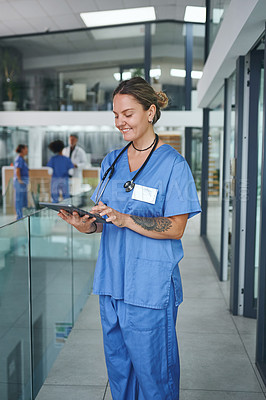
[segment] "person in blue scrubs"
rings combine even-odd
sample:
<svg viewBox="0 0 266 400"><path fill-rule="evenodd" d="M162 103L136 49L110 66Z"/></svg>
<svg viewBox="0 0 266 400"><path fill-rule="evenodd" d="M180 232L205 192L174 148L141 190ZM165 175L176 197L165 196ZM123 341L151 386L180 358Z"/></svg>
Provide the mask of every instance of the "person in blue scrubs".
<svg viewBox="0 0 266 400"><path fill-rule="evenodd" d="M16 149L17 156L14 162L14 173L13 184L15 192L15 208L17 217L16 218L17 220L23 218L23 207L27 207L28 203L27 196L27 189L29 180L29 176L28 167L26 162L24 158L28 153L28 147L24 144L19 144Z"/></svg>
<svg viewBox="0 0 266 400"><path fill-rule="evenodd" d="M64 144L62 140L57 140L50 143L48 147L55 155L51 157L47 164L47 166L53 169L52 177L51 182L51 195L53 203L58 203L60 194L61 193L64 200L70 197L69 186L69 170L73 169L74 165L70 159L62 154L64 148Z"/></svg>
<svg viewBox="0 0 266 400"><path fill-rule="evenodd" d="M201 211L193 178L187 162L176 150L157 137L153 126L160 117L161 109L167 107L168 99L164 92L156 92L143 78L137 77L120 83L113 95L113 109L116 126L128 143L124 151L116 150L107 155L101 165L101 182L92 197L96 204L91 211L100 214L110 223L96 223L94 218L80 217L76 214L70 215L63 210L59 214L61 218L74 226L81 232L87 233L102 232L101 243L94 278L93 292L99 296L105 355L111 392L114 400L178 400L180 371L176 327L177 310L182 301L182 285L178 263L183 257L181 239L186 226L187 220ZM106 173L109 168L110 181Z"/></svg>

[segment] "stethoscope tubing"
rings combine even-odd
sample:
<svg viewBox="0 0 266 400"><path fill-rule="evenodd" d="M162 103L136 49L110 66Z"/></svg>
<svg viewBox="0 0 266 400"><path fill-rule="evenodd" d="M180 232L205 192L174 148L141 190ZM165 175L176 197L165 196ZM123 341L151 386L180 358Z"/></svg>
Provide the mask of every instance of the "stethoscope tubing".
<svg viewBox="0 0 266 400"><path fill-rule="evenodd" d="M130 142L124 147L115 159L111 166L105 172L101 181L96 195L95 203L97 206L99 202L112 176L113 176L115 164L122 155L128 148L132 143L133 142ZM148 156L143 164L131 180L132 181L127 181L124 185L125 188L127 192L131 191L134 187L135 185L134 181L147 164L153 153L158 143L159 138L157 134L155 134L156 138L155 137L155 142ZM105 184L99 196L99 194L100 190L108 174L109 173L108 179L107 179Z"/></svg>

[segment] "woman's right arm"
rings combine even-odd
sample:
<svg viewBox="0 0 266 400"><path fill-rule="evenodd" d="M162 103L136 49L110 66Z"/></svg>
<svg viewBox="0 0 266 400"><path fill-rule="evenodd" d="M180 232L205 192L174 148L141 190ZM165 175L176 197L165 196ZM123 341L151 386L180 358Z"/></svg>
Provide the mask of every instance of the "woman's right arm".
<svg viewBox="0 0 266 400"><path fill-rule="evenodd" d="M78 213L74 211L72 215L64 210L60 210L58 216L68 223L69 224L76 228L79 232L84 233L90 234L91 233L97 233L102 232L103 224L101 223L97 223L95 222L96 218L91 218L87 215L80 217Z"/></svg>
<svg viewBox="0 0 266 400"><path fill-rule="evenodd" d="M21 174L20 169L18 166L16 169L16 176L19 183L21 184L25 183L21 180Z"/></svg>

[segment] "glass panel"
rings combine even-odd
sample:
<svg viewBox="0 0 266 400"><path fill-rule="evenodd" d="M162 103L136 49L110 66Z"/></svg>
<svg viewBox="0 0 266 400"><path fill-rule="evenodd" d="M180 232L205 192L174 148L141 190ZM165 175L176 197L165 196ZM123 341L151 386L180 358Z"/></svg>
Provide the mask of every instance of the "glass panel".
<svg viewBox="0 0 266 400"><path fill-rule="evenodd" d="M222 23L225 11L229 5L231 0L211 0L210 3L210 19L209 21L210 35L209 52L211 48L215 39L221 24Z"/></svg>
<svg viewBox="0 0 266 400"><path fill-rule="evenodd" d="M49 210L43 210L30 217L30 229L31 233L30 242L31 249L32 291L32 321L33 343L33 367L34 373L33 380L34 396L37 394L71 330L73 321L72 314L72 255L71 230L70 226L60 219L55 211Z"/></svg>
<svg viewBox="0 0 266 400"><path fill-rule="evenodd" d="M101 235L99 234L86 235L79 232L74 228L72 232L73 244L73 281L74 321L75 321L83 307L88 297L92 291L93 279L96 262L98 255ZM86 194L86 198L83 198L82 208L89 211L94 204L90 198L94 191L97 185ZM80 202L79 196L72 198L72 204L78 206Z"/></svg>
<svg viewBox="0 0 266 400"><path fill-rule="evenodd" d="M191 106L191 110L195 110L198 109L197 98L197 85L202 75L204 60L205 36L205 24L193 24L193 55L192 72L191 76L192 80Z"/></svg>
<svg viewBox="0 0 266 400"><path fill-rule="evenodd" d="M256 223L255 246L255 251L254 274L254 302L258 301L257 300L258 294L258 276L259 258L260 236L260 224L261 202L261 175L262 153L263 126L263 99L264 77L264 68L261 69L261 78L260 91L258 117L258 161L257 184L257 196L256 219Z"/></svg>
<svg viewBox="0 0 266 400"><path fill-rule="evenodd" d="M121 70L134 69L144 66L144 37L145 31L143 23L137 25L76 31L70 32L24 36L0 40L0 58L6 60L10 71L15 68L16 73L9 85L14 93L12 100L16 102L16 109L21 110L42 110L49 111L54 110L69 111L102 110L111 109L112 93L117 84ZM8 98L9 91L5 82L0 93L0 103Z"/></svg>
<svg viewBox="0 0 266 400"><path fill-rule="evenodd" d="M223 120L223 88L217 96L211 105L212 111L210 111L209 149L208 183L208 201L207 224L207 236L218 261L220 261L221 235L221 221L222 199L222 169L223 161L222 157L223 137L223 127L218 127L215 121L217 117L213 117L214 112L220 112L219 119Z"/></svg>
<svg viewBox="0 0 266 400"><path fill-rule="evenodd" d="M197 190L200 191L201 189L201 184L202 162L202 129L193 128L192 131L192 146L191 165L191 169L195 182Z"/></svg>
<svg viewBox="0 0 266 400"><path fill-rule="evenodd" d="M230 276L230 269L232 261L232 240L233 212L233 184L234 186L233 180L234 178L232 168L232 163L234 159L235 149L235 92L236 76L235 71L230 79L232 87L231 110L231 114L229 117L231 120L231 124L230 147L230 178L229 201L229 210L228 233L228 280Z"/></svg>
<svg viewBox="0 0 266 400"><path fill-rule="evenodd" d="M29 302L30 297L29 288L28 244L28 220L24 219L13 224L6 226L0 230L0 297L1 301L0 314L0 386L1 400L18 400L31 398L31 363L30 356L31 352L30 335L31 330L30 325Z"/></svg>
<svg viewBox="0 0 266 400"><path fill-rule="evenodd" d="M152 57L152 62L151 81L152 85L156 91L164 90L170 99L167 109L170 110L180 110L185 109L185 24L167 23L151 24L151 35L152 47L151 51Z"/></svg>

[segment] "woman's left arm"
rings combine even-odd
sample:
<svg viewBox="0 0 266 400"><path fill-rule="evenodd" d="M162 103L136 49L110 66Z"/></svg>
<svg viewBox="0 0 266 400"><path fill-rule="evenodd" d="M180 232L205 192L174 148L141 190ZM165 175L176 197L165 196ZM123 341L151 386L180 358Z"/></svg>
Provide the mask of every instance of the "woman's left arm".
<svg viewBox="0 0 266 400"><path fill-rule="evenodd" d="M177 215L169 217L144 217L121 213L107 206L100 201L98 205L93 207L91 211L96 213L100 213L101 216L107 215L107 221L112 223L120 228L124 227L132 230L140 234L151 238L158 239L181 239L183 235L186 225L188 217L188 214Z"/></svg>

